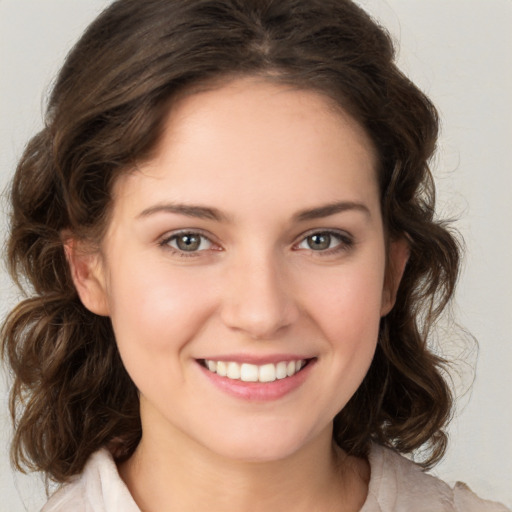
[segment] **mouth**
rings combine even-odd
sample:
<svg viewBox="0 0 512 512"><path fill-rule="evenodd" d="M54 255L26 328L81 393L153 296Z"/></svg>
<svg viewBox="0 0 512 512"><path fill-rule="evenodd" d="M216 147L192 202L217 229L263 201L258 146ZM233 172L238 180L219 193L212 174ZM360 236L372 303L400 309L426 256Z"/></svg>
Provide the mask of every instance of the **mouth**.
<svg viewBox="0 0 512 512"><path fill-rule="evenodd" d="M289 378L300 372L314 360L312 359L299 359L259 365L247 363L240 363L233 361L228 361L203 359L198 362L210 372L222 377L235 381L268 383Z"/></svg>

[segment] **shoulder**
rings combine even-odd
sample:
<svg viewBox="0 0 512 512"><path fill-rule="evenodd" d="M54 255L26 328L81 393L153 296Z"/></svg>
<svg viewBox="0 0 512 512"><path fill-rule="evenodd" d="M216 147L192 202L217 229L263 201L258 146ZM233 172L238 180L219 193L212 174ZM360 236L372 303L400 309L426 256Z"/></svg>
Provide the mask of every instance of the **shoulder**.
<svg viewBox="0 0 512 512"><path fill-rule="evenodd" d="M416 512L510 512L506 507L498 503L480 499L465 484L457 483L453 488L441 480L422 471L420 467L411 461L389 449L374 445L369 456L371 470L368 497L361 512L404 512L412 510Z"/></svg>
<svg viewBox="0 0 512 512"><path fill-rule="evenodd" d="M88 512L140 512L124 483L120 477L115 463L110 453L106 450L102 449L92 455L89 459L82 473L78 475L62 486L53 494L41 512Z"/></svg>
<svg viewBox="0 0 512 512"><path fill-rule="evenodd" d="M468 486L461 482L457 482L453 490L454 496L454 501L457 511L472 512L510 512L510 510L501 503L483 500L474 494Z"/></svg>

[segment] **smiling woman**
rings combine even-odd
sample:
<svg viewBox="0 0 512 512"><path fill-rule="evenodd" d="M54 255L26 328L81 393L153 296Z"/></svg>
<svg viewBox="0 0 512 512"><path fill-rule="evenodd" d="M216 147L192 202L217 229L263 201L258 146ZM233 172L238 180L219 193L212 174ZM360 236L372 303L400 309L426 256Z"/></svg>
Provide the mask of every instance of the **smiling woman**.
<svg viewBox="0 0 512 512"><path fill-rule="evenodd" d="M120 511L207 510L430 511L504 511L504 506L482 501L461 484L452 489L400 455L423 451L422 468L431 466L444 454L451 401L443 360L430 351L426 334L452 296L459 266L459 246L445 224L434 219L434 189L428 167L437 136L437 115L431 103L395 66L390 38L359 8L348 0L117 0L89 28L65 62L50 99L45 128L31 140L17 168L11 192L12 216L8 255L13 278L31 283L31 296L12 311L2 329L4 353L15 374L11 406L16 425L12 456L17 466L40 470L63 485L43 511Z"/></svg>
<svg viewBox="0 0 512 512"><path fill-rule="evenodd" d="M330 111L328 103L317 93L271 84L260 78L237 79L215 90L191 96L172 107L158 149L149 161L138 163L136 171L117 178L108 227L95 259L72 238L68 249L75 284L85 306L94 313L110 317L121 357L141 396L143 438L124 469L136 468L141 474L132 480L144 489L144 459L149 465L163 445L156 431L170 433L168 447L174 458L192 453L196 443L228 459L257 461L280 460L291 456L321 436L331 442L331 419L344 407L361 383L373 359L381 315L388 313L408 254L404 241L391 241L389 251L396 274L383 286L386 262L385 240L372 144L356 122Z"/></svg>

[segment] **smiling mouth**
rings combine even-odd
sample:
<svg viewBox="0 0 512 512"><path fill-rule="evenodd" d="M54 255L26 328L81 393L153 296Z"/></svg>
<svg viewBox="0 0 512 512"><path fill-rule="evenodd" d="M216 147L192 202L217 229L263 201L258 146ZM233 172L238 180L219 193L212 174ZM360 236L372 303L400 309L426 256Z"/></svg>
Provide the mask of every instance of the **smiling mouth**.
<svg viewBox="0 0 512 512"><path fill-rule="evenodd" d="M311 359L304 359L289 361L283 361L276 363L269 363L261 365L257 365L248 363L239 363L231 361L219 361L203 359L200 363L211 372L223 377L233 380L245 382L255 382L266 383L284 379L291 377L301 371L304 367L308 365Z"/></svg>

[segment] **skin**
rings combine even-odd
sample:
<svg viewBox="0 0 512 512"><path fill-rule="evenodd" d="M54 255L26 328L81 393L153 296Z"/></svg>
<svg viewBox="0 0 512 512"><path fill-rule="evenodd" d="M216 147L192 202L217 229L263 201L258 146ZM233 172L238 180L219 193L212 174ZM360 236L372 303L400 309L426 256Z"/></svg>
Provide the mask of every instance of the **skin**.
<svg viewBox="0 0 512 512"><path fill-rule="evenodd" d="M373 145L359 125L315 92L296 90L252 78L236 80L216 89L186 97L174 105L154 157L116 181L111 222L98 254L79 250L79 243L68 243L68 256L81 301L93 312L111 317L122 360L140 392L143 438L133 457L120 467L121 475L142 511L203 509L206 502L209 511L310 510L359 511L366 497L370 470L366 461L349 457L332 444L332 420L359 387L371 362L376 345L380 318L389 312L408 254L403 242L392 242L388 254L381 216ZM274 357L307 358L310 363L302 383L277 399L240 398L227 393L212 383L201 363L203 359L267 360ZM185 230L202 236L198 251L180 251L176 234ZM317 249L312 234L330 238L327 248Z"/></svg>

